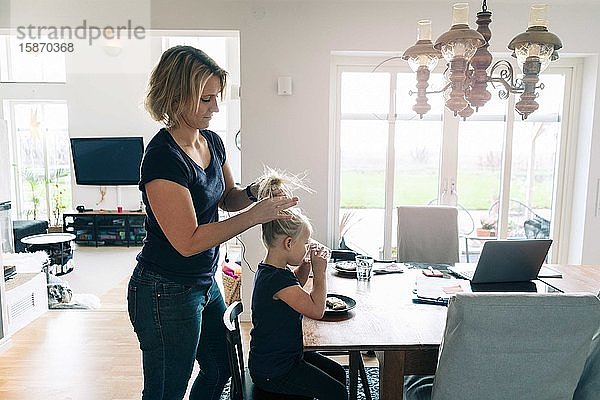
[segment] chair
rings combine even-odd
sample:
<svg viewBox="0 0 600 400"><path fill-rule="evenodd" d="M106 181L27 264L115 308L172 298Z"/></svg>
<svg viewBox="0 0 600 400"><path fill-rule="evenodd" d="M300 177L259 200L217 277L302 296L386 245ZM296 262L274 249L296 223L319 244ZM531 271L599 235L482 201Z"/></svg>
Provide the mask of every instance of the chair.
<svg viewBox="0 0 600 400"><path fill-rule="evenodd" d="M397 262L410 262L433 263L452 264L459 261L458 226L458 212L456 207L440 206L428 206L398 206L397 211L398 222L397 239Z"/></svg>
<svg viewBox="0 0 600 400"><path fill-rule="evenodd" d="M450 300L445 330L432 391L432 400L462 399L572 399L589 352L593 337L600 327L600 300L592 294L519 294L497 293L460 293Z"/></svg>
<svg viewBox="0 0 600 400"><path fill-rule="evenodd" d="M585 366L572 400L597 400L600 393L600 326L593 340L590 351L587 358ZM600 293L598 295L600 298Z"/></svg>
<svg viewBox="0 0 600 400"><path fill-rule="evenodd" d="M307 397L276 394L267 392L260 389L253 384L251 377L247 368L244 367L244 356L241 339L241 335L238 316L243 312L243 305L239 300L231 304L226 310L224 314L223 319L226 329L226 335L228 350L228 359L231 371L230 396L230 400L307 400Z"/></svg>
<svg viewBox="0 0 600 400"><path fill-rule="evenodd" d="M230 389L230 399L233 400L269 400L273 399L286 400L306 400L307 398L303 396L282 395L266 392L254 386L251 378L248 369L244 367L243 351L238 316L243 312L243 304L237 300L227 308L224 314L223 319L226 329L226 336L228 348L228 354L230 369L232 375ZM349 354L350 386L351 398L356 400L357 394L357 377L359 373L365 393L365 400L371 400L371 396L364 364L361 355L359 351L342 352L341 354Z"/></svg>
<svg viewBox="0 0 600 400"><path fill-rule="evenodd" d="M530 219L526 220L523 224L525 236L528 238L550 238L550 221L534 213L534 216Z"/></svg>
<svg viewBox="0 0 600 400"><path fill-rule="evenodd" d="M25 252L25 245L21 241L21 239L28 236L47 233L48 227L48 222L41 220L14 220L13 223L14 249L14 253Z"/></svg>

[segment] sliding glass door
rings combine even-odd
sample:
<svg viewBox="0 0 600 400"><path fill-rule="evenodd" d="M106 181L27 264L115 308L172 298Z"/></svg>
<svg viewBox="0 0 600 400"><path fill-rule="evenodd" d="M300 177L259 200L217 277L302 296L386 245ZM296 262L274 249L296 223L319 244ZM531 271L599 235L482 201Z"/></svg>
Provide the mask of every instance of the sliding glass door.
<svg viewBox="0 0 600 400"><path fill-rule="evenodd" d="M557 226L569 222L555 208L557 198L562 198L558 172L565 164L567 141L562 132L565 119L563 112L568 94L567 81L571 78L570 68L551 70L540 78L546 86L539 98L540 108L524 122L514 110L514 99L501 100L492 88L492 100L466 121L459 120L444 110L442 94L429 95L431 110L422 120L411 110L415 99L407 94L415 86L415 76L400 65L375 69L363 60L351 66L346 59L337 66L335 143L338 151L335 155L337 200L332 208L337 214L338 230L333 234L335 243L380 258L394 258L396 242L396 206L402 205L447 204L459 206L459 231L465 239L461 241L461 254L465 260L466 243L474 254L482 241L465 242L467 238L485 234L497 235L502 238L533 237L553 237ZM443 86L443 75L439 73L430 76L430 89L435 90ZM486 226L491 233L477 230Z"/></svg>

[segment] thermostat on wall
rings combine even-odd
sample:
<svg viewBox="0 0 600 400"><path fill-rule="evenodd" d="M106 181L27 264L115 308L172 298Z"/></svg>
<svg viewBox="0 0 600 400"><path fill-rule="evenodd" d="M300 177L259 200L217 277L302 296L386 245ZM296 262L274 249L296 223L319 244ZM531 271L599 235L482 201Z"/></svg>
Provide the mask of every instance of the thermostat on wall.
<svg viewBox="0 0 600 400"><path fill-rule="evenodd" d="M281 76L283 77L278 77L278 95L292 95L292 81L291 77L287 76Z"/></svg>

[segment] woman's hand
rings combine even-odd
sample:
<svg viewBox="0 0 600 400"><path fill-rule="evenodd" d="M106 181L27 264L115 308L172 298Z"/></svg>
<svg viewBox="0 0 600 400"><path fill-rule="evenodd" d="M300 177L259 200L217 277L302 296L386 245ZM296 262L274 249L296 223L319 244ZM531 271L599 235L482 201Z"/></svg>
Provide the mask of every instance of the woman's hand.
<svg viewBox="0 0 600 400"><path fill-rule="evenodd" d="M289 208L296 206L298 202L298 197L294 197L290 198L282 196L278 196L261 200L251 207L248 212L253 214L253 221L257 224L261 224L278 219L292 219L291 215L281 212Z"/></svg>

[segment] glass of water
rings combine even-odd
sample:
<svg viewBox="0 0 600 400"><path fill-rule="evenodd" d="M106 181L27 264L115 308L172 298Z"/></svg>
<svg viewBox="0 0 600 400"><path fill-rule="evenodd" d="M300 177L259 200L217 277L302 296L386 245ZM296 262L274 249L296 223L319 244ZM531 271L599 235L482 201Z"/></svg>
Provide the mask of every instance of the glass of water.
<svg viewBox="0 0 600 400"><path fill-rule="evenodd" d="M358 255L355 257L356 265L356 275L358 280L367 281L371 279L374 260L373 257L362 255Z"/></svg>

